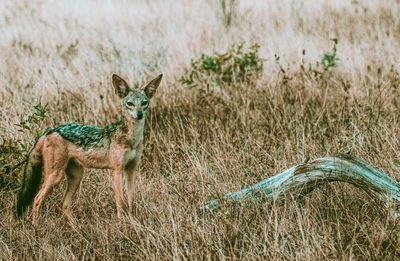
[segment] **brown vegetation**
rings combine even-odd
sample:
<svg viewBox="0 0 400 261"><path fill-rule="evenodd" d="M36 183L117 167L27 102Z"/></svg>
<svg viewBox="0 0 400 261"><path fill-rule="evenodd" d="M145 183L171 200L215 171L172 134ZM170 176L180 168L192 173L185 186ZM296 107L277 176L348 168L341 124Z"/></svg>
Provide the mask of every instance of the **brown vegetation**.
<svg viewBox="0 0 400 261"><path fill-rule="evenodd" d="M236 206L212 216L201 216L197 209L210 199L264 179L300 162L307 157L315 158L342 151L349 151L389 174L393 179L400 180L399 61L398 53L400 41L400 4L392 1L284 1L229 1L224 5L219 1L152 1L146 2L104 1L6 1L0 4L0 119L0 182L0 260L139 259L290 259L309 260L342 259L400 260L400 220L394 220L383 203L359 189L340 183L325 184L297 202L289 194L286 202L258 203L244 207ZM118 117L119 104L110 87L112 72L139 83L162 72L166 77L153 100L146 121L144 154L137 176L134 220L117 221L110 174L102 170L87 171L74 201L73 210L78 222L77 227L72 229L61 214L59 203L66 187L65 179L44 203L38 227L33 228L29 214L19 221L13 218L16 189L20 183L22 169L10 172L7 166L16 164L24 157L9 145L31 147L38 130L71 122L105 126ZM230 47L242 43L245 50L255 43L260 44L259 55L267 59L263 64L262 73L252 74L244 80L235 74L225 83L207 86L214 78L199 78L199 84L190 88L178 80L190 70L190 58L197 59L203 54L225 53ZM47 105L48 116L27 130L15 125L25 121L23 117L31 113L40 96ZM331 38L338 38L336 66L326 67L321 65L324 55L333 56Z"/></svg>

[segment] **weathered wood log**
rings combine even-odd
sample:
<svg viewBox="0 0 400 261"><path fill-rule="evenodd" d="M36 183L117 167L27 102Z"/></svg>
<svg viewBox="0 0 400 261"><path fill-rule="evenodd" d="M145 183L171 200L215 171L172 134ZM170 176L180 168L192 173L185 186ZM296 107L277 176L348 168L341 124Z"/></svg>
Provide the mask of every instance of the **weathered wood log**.
<svg viewBox="0 0 400 261"><path fill-rule="evenodd" d="M356 157L346 154L340 154L330 157L320 158L313 161L295 166L281 173L266 179L254 185L235 192L231 192L224 195L218 199L211 200L201 207L201 210L217 210L223 202L238 203L247 199L254 200L264 199L269 200L285 199L285 195L290 192L295 191L301 195L307 194L320 185L328 182L337 181L346 182L351 184L368 192L375 191L377 195L381 195L383 200L394 202L400 205L400 183L390 178L387 174L364 161ZM394 217L399 217L400 213L396 212Z"/></svg>

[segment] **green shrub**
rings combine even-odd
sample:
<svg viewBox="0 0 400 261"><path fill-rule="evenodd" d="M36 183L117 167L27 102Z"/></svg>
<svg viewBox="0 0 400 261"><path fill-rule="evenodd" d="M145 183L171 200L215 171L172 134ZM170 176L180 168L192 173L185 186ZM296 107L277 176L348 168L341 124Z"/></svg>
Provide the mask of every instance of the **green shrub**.
<svg viewBox="0 0 400 261"><path fill-rule="evenodd" d="M247 51L244 51L243 44L238 45L234 45L226 52L222 54L215 53L213 56L202 54L199 60L191 60L191 67L186 75L182 76L179 81L183 84L191 87L201 85L199 86L205 85L209 91L210 86L214 86L227 87L233 83L242 82L247 82L255 75L259 75L263 69L263 62L267 60L259 57L258 50L260 46L257 44L252 45Z"/></svg>
<svg viewBox="0 0 400 261"><path fill-rule="evenodd" d="M34 140L30 143L12 139L5 140L0 146L0 190L7 189L14 189L20 185L21 181L13 174L19 167L24 165L27 157L23 156L28 154L30 150L36 142L46 131L40 131L41 125L47 116L47 110L48 104L43 106L40 97L38 103L32 107L34 107L34 111L29 115L24 116L17 125L21 129L18 131L23 131L27 130L35 136Z"/></svg>

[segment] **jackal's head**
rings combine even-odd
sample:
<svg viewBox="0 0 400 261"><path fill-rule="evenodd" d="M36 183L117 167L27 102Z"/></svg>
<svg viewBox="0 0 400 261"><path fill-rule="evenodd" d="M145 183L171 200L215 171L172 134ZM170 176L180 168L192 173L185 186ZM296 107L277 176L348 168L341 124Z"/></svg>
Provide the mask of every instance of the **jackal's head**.
<svg viewBox="0 0 400 261"><path fill-rule="evenodd" d="M115 89L115 93L122 99L122 105L123 111L128 112L129 115L134 118L140 120L144 118L146 111L149 106L151 99L155 93L160 83L162 78L162 74L161 74L140 88L130 88L126 81L119 76L113 73L112 78L113 85Z"/></svg>

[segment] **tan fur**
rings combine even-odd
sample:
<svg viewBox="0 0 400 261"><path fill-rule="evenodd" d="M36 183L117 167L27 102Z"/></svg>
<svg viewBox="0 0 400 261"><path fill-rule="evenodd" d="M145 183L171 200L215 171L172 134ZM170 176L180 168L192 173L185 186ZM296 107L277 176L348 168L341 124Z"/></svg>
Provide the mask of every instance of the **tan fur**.
<svg viewBox="0 0 400 261"><path fill-rule="evenodd" d="M70 208L73 196L79 187L82 177L84 168L88 168L111 169L112 177L112 185L117 206L118 217L122 219L126 206L123 199L122 178L122 174L125 174L129 211L133 207L134 171L141 158L143 149L143 138L144 118L140 120L131 116L138 113L126 107L123 102L122 108L123 124L116 129L109 144L90 148L88 149L77 145L63 137L60 133L54 132L42 137L36 145L32 153L31 160L43 162L44 180L40 190L34 199L33 206L33 219L36 224L40 207L43 201L51 191L53 187L59 183L64 173L66 173L68 185L65 195L62 201L62 207L63 211L69 220L73 220ZM117 76L113 76L113 83L117 93L121 98L126 96L129 91L139 91L130 89L122 79ZM153 95L161 80L161 75L143 87L140 91L145 92L149 91L149 99Z"/></svg>

